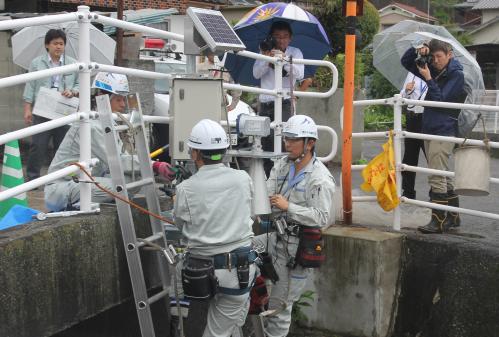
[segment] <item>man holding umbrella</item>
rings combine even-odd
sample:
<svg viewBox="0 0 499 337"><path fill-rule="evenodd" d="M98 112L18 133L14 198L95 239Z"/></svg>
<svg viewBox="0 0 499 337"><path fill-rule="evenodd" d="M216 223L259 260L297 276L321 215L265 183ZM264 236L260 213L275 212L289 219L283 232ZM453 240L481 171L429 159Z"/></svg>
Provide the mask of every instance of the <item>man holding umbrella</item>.
<svg viewBox="0 0 499 337"><path fill-rule="evenodd" d="M463 67L459 61L454 59L451 45L438 39L433 39L427 44L419 45L417 49L412 47L408 49L402 57L401 62L406 69L424 80L428 87L425 100L434 101L461 103L465 101L466 95L465 89ZM445 108L426 107L423 112L422 127L422 132L427 134L453 137L457 135L457 118L460 110ZM430 201L438 204L459 207L458 197L454 192L452 178L432 174L429 178L430 190ZM449 167L449 158L454 147L453 143L434 140L425 141L425 149L429 168L448 171ZM431 220L427 225L419 227L418 230L424 233L443 233L453 227L458 227L460 223L459 213L433 209Z"/></svg>
<svg viewBox="0 0 499 337"><path fill-rule="evenodd" d="M274 57L279 55L299 59L303 59L303 54L298 48L289 46L292 39L292 32L291 27L287 21L275 21L272 25L268 37L260 43L260 52L265 55ZM275 73L273 64L262 60L258 60L254 62L253 71L253 76L260 81L261 88L266 89L274 89L275 85ZM304 76L304 64L287 64L283 65L283 79L282 86L284 90L289 90L295 86L296 81L302 80ZM269 117L273 122L274 118L274 96L270 95L261 94L259 98L260 104L259 115ZM291 116L291 97L288 95L283 98L282 107L282 121L288 120ZM273 135L262 139L262 146L264 151L273 151ZM272 161L266 159L263 165L267 176L272 168Z"/></svg>
<svg viewBox="0 0 499 337"><path fill-rule="evenodd" d="M33 116L32 111L35 101L41 87L44 87L59 91L64 96L70 98L78 94L78 77L76 73L71 74L57 75L32 81L26 84L23 96L24 104L24 120L27 125L34 124L40 124L49 120L39 116ZM29 72L37 71L74 63L77 61L65 55L66 35L61 29L49 29L45 36L45 48L47 53L36 58L30 63ZM53 140L54 153L57 150L70 126L64 126L34 135L33 135L30 147L27 166L27 175L29 180L37 179L40 175L40 170L46 156L51 136Z"/></svg>

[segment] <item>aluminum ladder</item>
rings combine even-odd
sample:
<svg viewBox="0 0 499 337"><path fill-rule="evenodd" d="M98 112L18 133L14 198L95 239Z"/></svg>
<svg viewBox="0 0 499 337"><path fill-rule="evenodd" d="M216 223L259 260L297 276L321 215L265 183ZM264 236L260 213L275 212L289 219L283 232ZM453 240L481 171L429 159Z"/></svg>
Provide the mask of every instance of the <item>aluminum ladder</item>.
<svg viewBox="0 0 499 337"><path fill-rule="evenodd" d="M134 94L127 97L130 114L130 120L127 124L118 126L114 122L108 95L96 96L97 109L105 135L105 142L113 188L115 193L129 200L128 189L141 187L146 197L147 206L145 208L151 212L160 215L159 201L154 179L154 174L150 163L149 150L146 139L144 122L141 111L140 102L138 94ZM142 337L155 337L155 333L151 310L151 304L169 295L170 285L170 266L171 260L167 261L163 259L172 253L168 251L163 222L154 217L149 216L152 232L151 236L142 240L137 238L133 221L131 206L116 198L116 204L131 281L136 308ZM135 151L138 157L140 169L140 179L127 184L120 157L122 151L119 147L119 132L129 130L130 123L133 128L135 143ZM150 241L163 249L154 254L161 280L162 290L152 296L148 296L145 278L141 261L140 250Z"/></svg>

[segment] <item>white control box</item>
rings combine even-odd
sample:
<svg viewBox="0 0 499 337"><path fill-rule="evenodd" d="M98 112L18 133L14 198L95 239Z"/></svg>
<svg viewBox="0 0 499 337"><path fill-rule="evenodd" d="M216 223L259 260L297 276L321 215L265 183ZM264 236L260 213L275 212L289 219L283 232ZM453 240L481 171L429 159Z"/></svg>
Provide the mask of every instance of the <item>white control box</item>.
<svg viewBox="0 0 499 337"><path fill-rule="evenodd" d="M170 144L169 151L170 155L173 160L187 160L191 158L188 152L187 140L194 125L203 119L210 119L220 123L222 114L223 104L223 94L222 79L198 78L176 78L172 80L172 86L170 92L170 114L173 118L169 125L169 132Z"/></svg>

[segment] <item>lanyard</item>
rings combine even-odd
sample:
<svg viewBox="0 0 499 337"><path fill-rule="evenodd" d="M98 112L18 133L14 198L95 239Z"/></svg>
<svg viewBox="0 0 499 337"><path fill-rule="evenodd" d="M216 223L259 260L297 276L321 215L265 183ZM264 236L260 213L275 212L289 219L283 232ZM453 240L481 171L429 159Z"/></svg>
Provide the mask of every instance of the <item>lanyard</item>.
<svg viewBox="0 0 499 337"><path fill-rule="evenodd" d="M289 179L287 187L285 189L282 194L284 195L289 191L290 191L299 183L304 179L305 179L305 175L304 168L295 175L295 166L291 164L290 169L288 174L290 178Z"/></svg>
<svg viewBox="0 0 499 337"><path fill-rule="evenodd" d="M422 80L418 78L419 79L420 87L420 97L419 95L418 99L419 101L427 89L428 85ZM413 81L415 80L416 76L417 75L413 75ZM423 84L424 82L424 86Z"/></svg>

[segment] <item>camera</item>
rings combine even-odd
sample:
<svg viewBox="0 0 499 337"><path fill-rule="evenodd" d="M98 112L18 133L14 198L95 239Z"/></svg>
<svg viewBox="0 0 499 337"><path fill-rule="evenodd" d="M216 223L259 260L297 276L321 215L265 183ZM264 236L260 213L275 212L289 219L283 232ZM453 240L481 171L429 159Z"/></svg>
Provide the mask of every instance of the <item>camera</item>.
<svg viewBox="0 0 499 337"><path fill-rule="evenodd" d="M279 218L274 220L274 225L278 234L283 235L285 234L285 230L287 226L286 220L283 218Z"/></svg>
<svg viewBox="0 0 499 337"><path fill-rule="evenodd" d="M271 50L276 48L276 42L274 38L270 35L260 42L259 46L260 50L266 52L271 51Z"/></svg>
<svg viewBox="0 0 499 337"><path fill-rule="evenodd" d="M416 59L415 60L416 65L421 68L425 68L425 64L429 64L428 65L432 62L432 54L422 55L418 53L418 55Z"/></svg>

